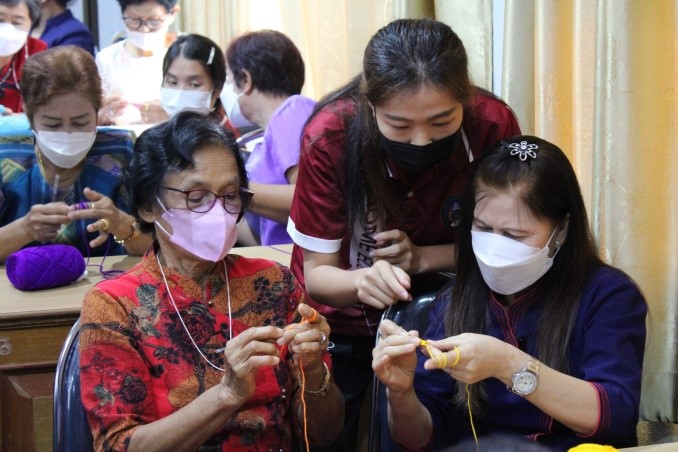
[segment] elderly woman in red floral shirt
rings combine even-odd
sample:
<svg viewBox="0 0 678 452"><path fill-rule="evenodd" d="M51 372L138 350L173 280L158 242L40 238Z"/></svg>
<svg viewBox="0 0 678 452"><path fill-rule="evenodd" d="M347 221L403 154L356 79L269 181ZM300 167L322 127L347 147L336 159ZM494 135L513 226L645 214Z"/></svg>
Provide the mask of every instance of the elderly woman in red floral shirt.
<svg viewBox="0 0 678 452"><path fill-rule="evenodd" d="M227 254L235 242L236 224L250 200L245 169L232 135L214 122L196 113L180 113L170 120L143 133L136 142L134 162L129 171L132 208L142 232L153 232L157 240L138 265L118 279L103 281L89 291L83 304L80 343L81 391L97 450L194 450L202 446L215 450L290 450L296 440L315 445L328 444L343 426L343 405L340 392L331 379L326 341L330 329L325 319L304 303L304 293L287 268L270 261Z"/></svg>

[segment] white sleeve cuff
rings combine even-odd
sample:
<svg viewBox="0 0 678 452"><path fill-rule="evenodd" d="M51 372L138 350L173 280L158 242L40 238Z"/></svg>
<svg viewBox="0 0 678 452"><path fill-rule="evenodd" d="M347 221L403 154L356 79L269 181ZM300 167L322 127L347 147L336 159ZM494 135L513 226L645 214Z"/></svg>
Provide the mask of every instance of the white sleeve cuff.
<svg viewBox="0 0 678 452"><path fill-rule="evenodd" d="M327 254L337 253L340 250L342 239L330 240L313 237L302 233L297 230L294 223L290 217L287 224L287 232L295 243L299 246L310 251Z"/></svg>

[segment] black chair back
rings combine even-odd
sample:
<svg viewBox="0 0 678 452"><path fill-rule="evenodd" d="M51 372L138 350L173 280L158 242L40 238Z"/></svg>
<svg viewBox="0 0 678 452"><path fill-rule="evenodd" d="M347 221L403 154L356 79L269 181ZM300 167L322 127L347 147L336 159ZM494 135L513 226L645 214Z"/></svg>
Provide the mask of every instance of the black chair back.
<svg viewBox="0 0 678 452"><path fill-rule="evenodd" d="M80 319L78 319L68 334L58 360L55 377L54 398L53 451L57 452L74 451L93 451L93 439L84 409L81 402L80 385L79 355L78 350L79 339Z"/></svg>

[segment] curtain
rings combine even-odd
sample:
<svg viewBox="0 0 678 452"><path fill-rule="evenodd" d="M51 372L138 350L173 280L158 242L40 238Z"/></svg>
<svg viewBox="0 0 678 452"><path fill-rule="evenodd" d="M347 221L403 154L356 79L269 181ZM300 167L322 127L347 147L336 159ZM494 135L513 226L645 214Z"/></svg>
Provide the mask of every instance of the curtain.
<svg viewBox="0 0 678 452"><path fill-rule="evenodd" d="M491 91L492 87L492 0L436 0L434 4L435 8L435 17L448 25L455 31L462 41L467 52L472 81L475 85Z"/></svg>
<svg viewBox="0 0 678 452"><path fill-rule="evenodd" d="M364 48L372 35L380 28L396 18L411 17L434 17L433 0L372 0L368 1L342 0L219 0L180 0L181 10L177 21L180 31L202 34L211 38L225 50L232 38L244 32L265 29L275 29L288 35L300 50L306 65L306 81L303 91L305 95L317 99L345 83L360 72Z"/></svg>
<svg viewBox="0 0 678 452"><path fill-rule="evenodd" d="M577 172L601 254L605 261L629 273L643 291L649 304L648 333L643 378L641 417L648 420L678 422L678 382L676 353L678 310L678 140L676 128L678 112L677 23L678 1L586 0L507 0L504 45L503 96L518 114L523 130L555 142L567 152Z"/></svg>

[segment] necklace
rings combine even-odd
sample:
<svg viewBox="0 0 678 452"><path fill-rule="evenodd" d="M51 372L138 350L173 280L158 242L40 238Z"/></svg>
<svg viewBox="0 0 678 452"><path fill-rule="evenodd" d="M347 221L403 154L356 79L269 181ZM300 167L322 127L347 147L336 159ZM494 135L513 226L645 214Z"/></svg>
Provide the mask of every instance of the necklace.
<svg viewBox="0 0 678 452"><path fill-rule="evenodd" d="M156 258L166 289L166 291L184 329L195 348L203 359L213 368L220 371L225 372L225 370L212 363L201 350L194 340L185 323L180 313L171 293L165 274L159 259L159 255L156 253ZM226 282L227 292L228 317L229 319L229 340L232 340L232 317L230 297L230 290L229 281L227 273L226 261L224 259L224 274Z"/></svg>

